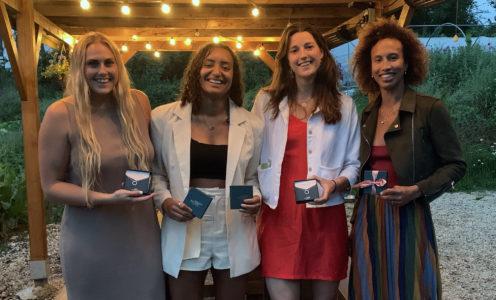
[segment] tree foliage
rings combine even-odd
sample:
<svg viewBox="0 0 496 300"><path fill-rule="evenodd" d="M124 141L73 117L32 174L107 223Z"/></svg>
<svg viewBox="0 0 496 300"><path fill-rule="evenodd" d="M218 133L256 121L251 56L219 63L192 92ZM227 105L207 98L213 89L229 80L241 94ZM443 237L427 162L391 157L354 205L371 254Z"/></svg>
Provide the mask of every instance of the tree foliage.
<svg viewBox="0 0 496 300"><path fill-rule="evenodd" d="M477 19L474 13L475 3L474 5L474 0L446 0L430 8L418 10L415 13L411 22L412 25L438 25L446 23L461 24L477 24ZM421 27L413 29L421 36L431 36L435 32L440 35L451 36L458 33L456 28L452 27L437 28L435 27Z"/></svg>

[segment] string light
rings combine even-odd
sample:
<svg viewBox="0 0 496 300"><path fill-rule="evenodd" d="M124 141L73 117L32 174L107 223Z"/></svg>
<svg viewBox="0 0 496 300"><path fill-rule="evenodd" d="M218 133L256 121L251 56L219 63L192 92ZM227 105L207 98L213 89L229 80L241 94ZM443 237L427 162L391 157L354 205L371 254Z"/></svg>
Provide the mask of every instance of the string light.
<svg viewBox="0 0 496 300"><path fill-rule="evenodd" d="M236 44L236 48L239 49L243 48L242 47L242 43L238 41Z"/></svg>
<svg viewBox="0 0 496 300"><path fill-rule="evenodd" d="M81 8L85 10L88 10L90 8L90 4L89 1L85 0L81 0L80 3Z"/></svg>
<svg viewBox="0 0 496 300"><path fill-rule="evenodd" d="M121 8L121 10L122 14L127 15L131 14L130 13L130 9L128 5L123 5Z"/></svg>
<svg viewBox="0 0 496 300"><path fill-rule="evenodd" d="M155 57L160 57L160 53L157 51L155 51L154 54Z"/></svg>
<svg viewBox="0 0 496 300"><path fill-rule="evenodd" d="M243 36L237 36L237 41L241 42L243 38L241 37Z"/></svg>
<svg viewBox="0 0 496 300"><path fill-rule="evenodd" d="M122 45L121 49L123 52L127 52L128 50L128 49L127 45Z"/></svg>
<svg viewBox="0 0 496 300"><path fill-rule="evenodd" d="M190 38L187 38L184 42L185 45L190 46L192 41Z"/></svg>
<svg viewBox="0 0 496 300"><path fill-rule="evenodd" d="M136 36L138 35L133 35L132 38L132 40L136 41L138 37Z"/></svg>
<svg viewBox="0 0 496 300"><path fill-rule="evenodd" d="M169 43L170 41L170 45L174 46L176 43L175 39L172 37L171 36Z"/></svg>
<svg viewBox="0 0 496 300"><path fill-rule="evenodd" d="M213 42L217 44L218 43L220 42L220 38L216 36L214 37L213 38Z"/></svg>
<svg viewBox="0 0 496 300"><path fill-rule="evenodd" d="M255 56L260 56L260 50L259 49L255 49L253 53Z"/></svg>
<svg viewBox="0 0 496 300"><path fill-rule="evenodd" d="M145 46L145 47L147 50L151 50L151 44L149 43L148 42Z"/></svg>
<svg viewBox="0 0 496 300"><path fill-rule="evenodd" d="M163 5L162 3L161 9L163 13L168 14L170 13L171 9L171 8L168 4L164 3Z"/></svg>
<svg viewBox="0 0 496 300"><path fill-rule="evenodd" d="M257 17L259 14L259 9L256 7L254 7L251 12L253 16Z"/></svg>
<svg viewBox="0 0 496 300"><path fill-rule="evenodd" d="M192 0L192 4L195 6L199 6L200 2L199 0Z"/></svg>

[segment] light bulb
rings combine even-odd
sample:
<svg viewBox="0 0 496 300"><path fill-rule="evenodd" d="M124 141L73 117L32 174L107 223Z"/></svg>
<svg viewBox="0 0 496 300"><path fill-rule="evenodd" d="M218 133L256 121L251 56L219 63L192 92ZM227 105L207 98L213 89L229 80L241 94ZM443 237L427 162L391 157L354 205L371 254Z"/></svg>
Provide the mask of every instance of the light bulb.
<svg viewBox="0 0 496 300"><path fill-rule="evenodd" d="M191 45L192 40L189 38L187 38L184 42L184 44L188 46Z"/></svg>
<svg viewBox="0 0 496 300"><path fill-rule="evenodd" d="M170 45L174 46L176 43L175 39L172 37L171 37L170 41Z"/></svg>
<svg viewBox="0 0 496 300"><path fill-rule="evenodd" d="M199 0L192 0L192 4L195 6L199 6L200 2Z"/></svg>
<svg viewBox="0 0 496 300"><path fill-rule="evenodd" d="M90 8L90 4L89 1L85 0L81 0L80 3L81 8L85 10L88 10Z"/></svg>
<svg viewBox="0 0 496 300"><path fill-rule="evenodd" d="M162 4L161 8L162 12L166 14L170 13L171 9L169 5L164 3L165 4Z"/></svg>
<svg viewBox="0 0 496 300"><path fill-rule="evenodd" d="M254 17L255 15L255 17L259 15L259 11L258 8L254 7L256 8L253 8L251 12Z"/></svg>
<svg viewBox="0 0 496 300"><path fill-rule="evenodd" d="M145 47L147 50L151 50L151 44L149 43L148 42L145 46Z"/></svg>
<svg viewBox="0 0 496 300"><path fill-rule="evenodd" d="M123 5L121 8L121 12L125 15L129 15L130 13L130 9L128 5Z"/></svg>
<svg viewBox="0 0 496 300"><path fill-rule="evenodd" d="M218 43L220 42L220 38L216 36L214 37L213 38L213 42L217 44Z"/></svg>
<svg viewBox="0 0 496 300"><path fill-rule="evenodd" d="M243 48L242 47L242 43L241 42L237 42L236 44L236 48L239 49Z"/></svg>
<svg viewBox="0 0 496 300"><path fill-rule="evenodd" d="M253 52L255 56L259 56L260 54L260 50L259 49L255 49L257 50L253 50L255 51Z"/></svg>
<svg viewBox="0 0 496 300"><path fill-rule="evenodd" d="M160 57L160 53L157 51L155 51L154 54L155 57Z"/></svg>
<svg viewBox="0 0 496 300"><path fill-rule="evenodd" d="M121 49L123 52L127 52L128 51L128 47L126 45L122 45Z"/></svg>

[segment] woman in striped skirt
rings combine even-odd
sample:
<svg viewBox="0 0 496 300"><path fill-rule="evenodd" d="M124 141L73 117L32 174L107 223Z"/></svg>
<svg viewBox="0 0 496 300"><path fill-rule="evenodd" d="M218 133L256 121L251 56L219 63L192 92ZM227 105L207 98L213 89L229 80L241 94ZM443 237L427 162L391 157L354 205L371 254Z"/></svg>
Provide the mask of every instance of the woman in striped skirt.
<svg viewBox="0 0 496 300"><path fill-rule="evenodd" d="M361 183L362 187L371 186L370 191L362 189L353 213L351 238L352 258L349 292L350 299L441 299L441 284L436 241L429 203L448 189L464 176L466 165L462 158L461 147L447 110L441 100L414 91L408 86L421 84L426 77L428 66L426 49L411 30L402 27L394 20L382 19L366 26L360 33L353 61L353 71L360 89L374 98L362 112L361 125L361 179L372 179ZM386 171L387 179L381 191L381 183L373 178L363 178L364 173L377 174L372 171Z"/></svg>

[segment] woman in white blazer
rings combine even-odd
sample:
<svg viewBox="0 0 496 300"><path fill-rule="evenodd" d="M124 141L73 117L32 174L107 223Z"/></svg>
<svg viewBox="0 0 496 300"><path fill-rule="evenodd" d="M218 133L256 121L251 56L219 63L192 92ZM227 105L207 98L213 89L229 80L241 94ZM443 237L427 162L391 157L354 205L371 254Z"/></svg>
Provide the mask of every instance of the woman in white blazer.
<svg viewBox="0 0 496 300"><path fill-rule="evenodd" d="M359 166L359 130L357 112L352 99L338 91L339 71L321 34L312 26L296 23L288 25L282 34L276 59L276 68L270 86L263 89L256 97L253 112L264 120L265 125L260 166L258 170L259 180L264 203L259 216L259 239L262 257L261 267L271 299L300 299L300 280L307 280L311 283L314 299L335 299L339 281L346 277L348 261L348 240L346 216L342 196L356 180ZM322 188L320 196L311 203L302 204L296 203L293 182L315 177Z"/></svg>
<svg viewBox="0 0 496 300"><path fill-rule="evenodd" d="M257 267L260 261L254 218L259 209L261 196L258 188L257 169L260 156L263 121L242 108L243 90L238 59L230 48L221 44L208 44L199 50L189 63L184 75L180 101L158 107L152 111L151 134L156 153L153 171L153 183L156 205L163 210L162 237L163 268L167 275L171 299L203 299L203 285L207 270L211 269L216 289L216 299L244 299L245 289L245 274ZM183 201L190 187L195 187L214 198L202 219L194 218L189 207ZM230 209L229 190L230 185L253 185L253 198L244 200L241 210Z"/></svg>

